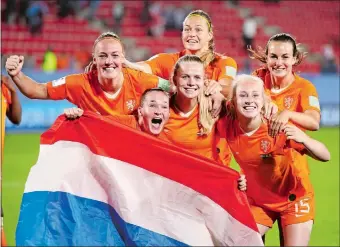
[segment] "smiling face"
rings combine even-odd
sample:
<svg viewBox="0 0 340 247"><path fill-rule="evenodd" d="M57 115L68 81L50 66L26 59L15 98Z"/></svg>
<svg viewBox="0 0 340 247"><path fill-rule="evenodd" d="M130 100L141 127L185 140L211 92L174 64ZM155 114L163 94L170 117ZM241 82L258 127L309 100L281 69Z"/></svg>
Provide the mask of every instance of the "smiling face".
<svg viewBox="0 0 340 247"><path fill-rule="evenodd" d="M263 85L257 81L253 81L249 80L250 81L240 81L237 86L234 98L234 103L236 111L238 117L250 119L254 118L260 115L262 108L264 105L264 92Z"/></svg>
<svg viewBox="0 0 340 247"><path fill-rule="evenodd" d="M204 83L204 74L205 76L204 68L203 64L193 61L189 61L191 62L181 62L174 77L174 82L177 88L177 92L180 97L191 99L197 98L203 89Z"/></svg>
<svg viewBox="0 0 340 247"><path fill-rule="evenodd" d="M274 77L281 78L291 74L293 65L296 63L296 57L293 56L293 44L290 42L275 41L271 41L268 45L267 66L270 72Z"/></svg>
<svg viewBox="0 0 340 247"><path fill-rule="evenodd" d="M159 135L162 131L165 125L168 121L170 113L169 108L169 97L164 92L160 91L151 91L146 94L141 106L138 109L139 123L143 130L143 131L152 135Z"/></svg>
<svg viewBox="0 0 340 247"><path fill-rule="evenodd" d="M122 64L124 56L123 52L123 48L121 44L118 40L111 38L104 38L96 44L94 51L93 63L96 65L98 73L98 77L102 79L113 79L117 78L120 73L122 68Z"/></svg>
<svg viewBox="0 0 340 247"><path fill-rule="evenodd" d="M185 20L183 24L182 39L183 45L186 49L195 53L199 51L204 51L208 50L209 44L209 42L212 38L213 37L211 32L210 32L207 20L203 17L199 16L190 16L185 19Z"/></svg>

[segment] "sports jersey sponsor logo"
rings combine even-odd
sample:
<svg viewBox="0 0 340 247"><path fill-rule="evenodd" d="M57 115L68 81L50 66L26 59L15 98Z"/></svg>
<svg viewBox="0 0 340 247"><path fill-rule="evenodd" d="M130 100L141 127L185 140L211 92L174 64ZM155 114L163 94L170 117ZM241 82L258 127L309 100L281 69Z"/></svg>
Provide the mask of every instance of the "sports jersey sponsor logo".
<svg viewBox="0 0 340 247"><path fill-rule="evenodd" d="M289 96L287 97L285 97L284 100L284 104L285 108L289 109L292 105L294 100L293 97Z"/></svg>
<svg viewBox="0 0 340 247"><path fill-rule="evenodd" d="M236 76L237 71L236 68L230 66L226 66L226 75L232 77L234 79Z"/></svg>
<svg viewBox="0 0 340 247"><path fill-rule="evenodd" d="M62 85L66 83L66 79L67 78L63 77L56 80L53 80L52 82L52 86L55 87Z"/></svg>
<svg viewBox="0 0 340 247"><path fill-rule="evenodd" d="M313 107L315 107L319 109L320 109L320 106L318 98L314 96L309 96L309 105Z"/></svg>
<svg viewBox="0 0 340 247"><path fill-rule="evenodd" d="M262 152L267 153L270 149L270 144L271 144L269 140L267 139L262 139L260 142L260 148Z"/></svg>
<svg viewBox="0 0 340 247"><path fill-rule="evenodd" d="M131 99L129 100L127 100L126 103L127 108L129 111L133 111L135 107L136 103L136 101Z"/></svg>

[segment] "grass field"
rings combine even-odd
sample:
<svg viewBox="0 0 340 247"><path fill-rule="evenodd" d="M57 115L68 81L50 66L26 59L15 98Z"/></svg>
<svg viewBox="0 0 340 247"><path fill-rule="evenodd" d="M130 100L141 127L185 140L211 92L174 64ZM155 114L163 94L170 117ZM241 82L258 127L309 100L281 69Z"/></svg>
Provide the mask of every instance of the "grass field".
<svg viewBox="0 0 340 247"><path fill-rule="evenodd" d="M316 197L316 220L314 226L310 245L315 246L339 246L339 148L339 128L324 128L317 132L309 133L315 138L325 143L331 152L332 157L330 162L326 163L321 163L310 159L311 178L314 185ZM15 245L15 231L19 213L20 205L26 179L31 166L35 164L39 150L39 134L7 134L5 147L2 184L2 201L5 214L4 224L8 243L11 246ZM267 235L266 241L268 246L279 246L277 226L274 227Z"/></svg>

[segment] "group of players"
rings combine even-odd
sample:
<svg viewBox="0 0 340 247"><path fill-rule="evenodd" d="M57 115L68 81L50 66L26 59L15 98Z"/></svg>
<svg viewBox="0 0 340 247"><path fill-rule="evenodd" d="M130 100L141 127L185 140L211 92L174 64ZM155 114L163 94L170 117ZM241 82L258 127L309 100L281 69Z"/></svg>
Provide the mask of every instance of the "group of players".
<svg viewBox="0 0 340 247"><path fill-rule="evenodd" d="M210 16L202 10L194 10L183 21L182 39L184 50L177 53L164 53L156 55L146 61L135 63L128 61L124 54L124 47L120 38L112 32L103 33L95 41L93 47L93 59L84 73L71 75L46 83L38 83L28 77L21 71L25 57L13 55L6 60L6 69L12 80L24 95L33 99L48 99L59 100L66 99L78 107L65 110L65 115L70 119L81 117L84 111L92 111L144 132L215 161L222 165L229 166L232 154L240 167L242 175L239 180L239 189L246 191L251 209L260 233L264 235L272 226L276 220L280 220L284 246L308 246L315 215L314 192L310 181L306 154L320 161L329 161L330 154L325 145L307 135L304 130L318 131L320 122L320 109L317 92L312 83L294 73L295 66L302 62L304 54L300 52L294 38L288 34L283 33L275 35L269 39L264 50L249 50L252 58L260 60L265 65L250 75L237 75L237 65L234 59L215 52L213 28Z"/></svg>

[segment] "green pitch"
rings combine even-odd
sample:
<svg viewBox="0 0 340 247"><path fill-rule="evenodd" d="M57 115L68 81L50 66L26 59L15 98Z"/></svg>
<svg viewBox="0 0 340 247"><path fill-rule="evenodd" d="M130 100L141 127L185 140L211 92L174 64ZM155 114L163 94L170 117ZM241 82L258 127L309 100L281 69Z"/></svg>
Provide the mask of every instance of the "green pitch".
<svg viewBox="0 0 340 247"><path fill-rule="evenodd" d="M339 128L325 128L315 132L310 133L313 137L325 143L332 155L330 162L326 163L318 162L310 159L311 178L315 189L316 199L316 219L313 230L310 245L317 246L340 246L339 237ZM31 166L35 163L38 156L39 148L39 134L10 134L6 136L4 158L2 184L2 202L5 214L5 218L4 223L7 240L9 246L15 245L15 231L19 213L21 200L24 189L25 182ZM267 234L266 240L267 246L279 246L277 225ZM237 167L234 163L233 167Z"/></svg>

